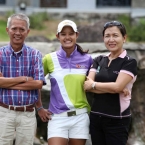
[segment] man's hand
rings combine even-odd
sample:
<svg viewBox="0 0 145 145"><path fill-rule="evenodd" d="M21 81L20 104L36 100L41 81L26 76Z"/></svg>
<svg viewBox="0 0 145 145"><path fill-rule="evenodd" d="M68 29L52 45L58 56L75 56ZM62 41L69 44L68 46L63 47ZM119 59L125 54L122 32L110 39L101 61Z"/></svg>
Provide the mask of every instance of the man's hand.
<svg viewBox="0 0 145 145"><path fill-rule="evenodd" d="M51 117L52 113L48 110L43 108L39 110L38 113L39 116L43 122L48 122L46 121L51 120Z"/></svg>

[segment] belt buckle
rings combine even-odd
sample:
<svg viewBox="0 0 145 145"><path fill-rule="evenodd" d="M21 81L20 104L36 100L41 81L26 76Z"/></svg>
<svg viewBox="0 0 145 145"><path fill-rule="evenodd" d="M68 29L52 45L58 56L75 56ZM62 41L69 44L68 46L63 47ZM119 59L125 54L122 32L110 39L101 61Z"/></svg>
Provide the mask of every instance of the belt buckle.
<svg viewBox="0 0 145 145"><path fill-rule="evenodd" d="M76 115L76 111L70 111L72 112L67 112L67 116L70 117L71 116L75 116Z"/></svg>

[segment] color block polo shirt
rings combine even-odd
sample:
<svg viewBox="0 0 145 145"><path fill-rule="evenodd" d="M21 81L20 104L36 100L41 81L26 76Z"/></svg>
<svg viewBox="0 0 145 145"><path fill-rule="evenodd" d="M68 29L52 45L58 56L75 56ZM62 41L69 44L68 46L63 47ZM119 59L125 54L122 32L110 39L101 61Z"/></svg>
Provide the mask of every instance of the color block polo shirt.
<svg viewBox="0 0 145 145"><path fill-rule="evenodd" d="M83 89L83 84L85 80L86 76L86 75L92 64L92 59L90 55L86 54L83 55L78 52L76 48L72 53L69 58L66 57L66 53L61 47L60 50L46 55L43 59L44 70L45 74L49 74L51 85L50 99L49 110L53 113L58 114L72 109L81 108L87 107L89 112L90 108L90 107L87 101L86 95Z"/></svg>
<svg viewBox="0 0 145 145"><path fill-rule="evenodd" d="M91 112L94 113L110 117L117 118L127 117L131 115L130 112L130 103L132 87L134 82L135 82L137 74L137 64L136 60L129 56L128 57L127 53L125 49L122 54L117 58L113 60L112 60L111 64L108 66L109 61L108 56L99 56L94 59L93 66L92 66L90 71L96 71L96 75L95 80L97 82L115 82L117 78L119 73L122 72L132 76L132 81L127 84L126 88L129 90L130 94L129 96L124 96L124 94L122 93L111 94L111 93L96 94L95 92L94 96L94 100Z"/></svg>

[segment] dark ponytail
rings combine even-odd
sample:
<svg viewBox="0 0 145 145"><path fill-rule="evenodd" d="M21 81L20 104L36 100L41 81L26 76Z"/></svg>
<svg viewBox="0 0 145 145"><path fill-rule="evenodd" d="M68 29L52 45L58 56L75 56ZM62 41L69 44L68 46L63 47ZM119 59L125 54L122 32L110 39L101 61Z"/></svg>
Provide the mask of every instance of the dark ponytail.
<svg viewBox="0 0 145 145"><path fill-rule="evenodd" d="M77 49L77 51L81 53L83 56L83 54L87 54L89 50L83 50L81 46L77 44L76 43Z"/></svg>

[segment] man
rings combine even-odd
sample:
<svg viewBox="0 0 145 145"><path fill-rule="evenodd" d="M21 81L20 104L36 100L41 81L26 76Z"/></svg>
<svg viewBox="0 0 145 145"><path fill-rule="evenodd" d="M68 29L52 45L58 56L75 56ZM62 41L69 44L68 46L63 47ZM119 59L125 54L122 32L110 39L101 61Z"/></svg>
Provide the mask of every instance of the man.
<svg viewBox="0 0 145 145"><path fill-rule="evenodd" d="M14 132L16 136L16 145L33 145L33 141L36 129L36 124L35 108L35 104L40 117L43 121L47 121L49 118L49 112L42 107L40 90L45 81L42 64L42 57L40 52L24 44L25 39L30 31L29 26L30 26L29 19L26 15L22 14L14 14L8 18L6 31L9 36L10 40L10 44L1 48L0 51L0 145L12 145L13 143Z"/></svg>

